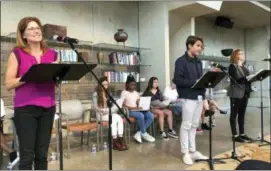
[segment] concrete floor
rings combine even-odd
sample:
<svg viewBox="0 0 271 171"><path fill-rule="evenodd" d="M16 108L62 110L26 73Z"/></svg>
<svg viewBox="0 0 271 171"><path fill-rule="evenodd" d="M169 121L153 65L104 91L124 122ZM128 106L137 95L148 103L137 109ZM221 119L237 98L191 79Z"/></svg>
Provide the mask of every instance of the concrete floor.
<svg viewBox="0 0 271 171"><path fill-rule="evenodd" d="M156 169L163 170L180 170L186 167L183 163L180 156L180 149L179 140L171 139L168 141L162 141L158 136L156 142L152 144L149 143L137 144L132 141L129 150L123 152L113 151L113 169L128 170L152 170ZM82 170L108 170L108 151L97 152L95 156L90 153L90 149L84 147L83 149L79 148L73 148L71 159L64 158L64 169L67 170L77 169ZM232 143L230 137L229 115L217 115L216 120L216 126L213 131L213 154L215 155L230 150L232 147ZM249 106L246 116L246 133L254 139L260 131L260 110L256 108L250 108ZM209 153L209 135L207 131L201 135L197 135L197 149L207 156ZM266 110L264 112L264 130L265 134L270 133L270 112ZM48 165L48 169L53 170L59 170L59 163L56 161L51 161Z"/></svg>

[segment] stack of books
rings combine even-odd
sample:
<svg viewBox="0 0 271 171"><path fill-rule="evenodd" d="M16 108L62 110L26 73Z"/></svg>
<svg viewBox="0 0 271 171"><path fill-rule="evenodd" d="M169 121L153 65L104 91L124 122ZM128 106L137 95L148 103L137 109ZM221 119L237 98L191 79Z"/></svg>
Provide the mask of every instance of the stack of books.
<svg viewBox="0 0 271 171"><path fill-rule="evenodd" d="M58 53L60 57L61 62L78 62L77 55L73 50L65 49L60 49L62 50L58 49L55 49Z"/></svg>
<svg viewBox="0 0 271 171"><path fill-rule="evenodd" d="M130 72L116 71L112 72L114 71L107 71L109 72L104 72L104 76L106 76L107 77L109 82L118 83L125 83L127 78L130 74L133 75L136 81L139 82L139 73L137 72Z"/></svg>
<svg viewBox="0 0 271 171"><path fill-rule="evenodd" d="M77 55L73 50L65 49L55 49L55 50L58 54L60 58L60 61L63 62L67 62L71 63L78 62ZM68 81L62 81L62 83L68 83ZM80 82L79 80L78 82Z"/></svg>
<svg viewBox="0 0 271 171"><path fill-rule="evenodd" d="M112 52L114 53L109 54L109 63L112 64L129 65L138 65L139 63L139 57L136 52L132 53L126 53Z"/></svg>

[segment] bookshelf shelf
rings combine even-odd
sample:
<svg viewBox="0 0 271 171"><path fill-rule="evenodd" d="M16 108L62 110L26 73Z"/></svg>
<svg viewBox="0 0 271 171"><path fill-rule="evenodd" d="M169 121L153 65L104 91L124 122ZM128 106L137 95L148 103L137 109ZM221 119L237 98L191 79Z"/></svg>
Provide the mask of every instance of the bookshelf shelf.
<svg viewBox="0 0 271 171"><path fill-rule="evenodd" d="M204 60L216 62L224 62L229 63L230 59L229 57L215 56L209 56L203 55L199 55L198 57L200 60ZM253 62L251 63L258 62L262 62L260 61L256 61L248 60L245 62Z"/></svg>
<svg viewBox="0 0 271 171"><path fill-rule="evenodd" d="M152 65L143 65L139 64L133 65L117 64L106 63L102 63L97 65L107 66L111 66L115 67L113 66L120 67L118 66L123 67L148 67Z"/></svg>
<svg viewBox="0 0 271 171"><path fill-rule="evenodd" d="M86 61L88 65L89 64L98 63L97 67L93 71L98 77L105 76L105 74L110 73L109 78L111 86L113 87L111 91L114 94L118 95L118 92L124 90L127 77L130 74L134 75L137 82L137 88L140 92L141 88L145 89L146 82L141 82L140 79L141 78L140 71L143 67L148 67L152 65L150 65L141 63L141 56L140 52L150 50L149 48L145 48L126 46L114 44L102 43L94 44L90 41L79 40L79 43L74 45L81 55ZM87 74L82 80L74 82L64 82L63 89L66 89L67 93L64 95L63 99L68 99L76 97L81 100L91 100L89 95L94 91L97 84L94 78L91 74ZM83 63L76 55L67 43L59 42L52 40L45 40L48 46L49 47L55 49L60 55L62 63ZM5 46L1 47L5 53L1 59L5 59L5 64L7 59L8 54L14 45L15 47L16 39L13 33L13 36L1 36L1 41ZM99 65L98 52L102 51L104 57L101 59L101 63ZM73 90L75 86L76 90ZM11 96L7 97L10 98Z"/></svg>
<svg viewBox="0 0 271 171"><path fill-rule="evenodd" d="M151 50L148 48L142 48L136 47L126 46L114 44L100 43L99 44L95 44L94 47L99 49L100 50L111 50L115 51L130 52L138 52L144 50Z"/></svg>
<svg viewBox="0 0 271 171"><path fill-rule="evenodd" d="M70 46L66 43L59 42L51 40L45 40L47 43L49 47L59 47L70 48ZM92 49L93 47L93 42L89 41L79 41L79 43L77 44L75 44L76 49L77 48ZM16 42L16 38L12 37L5 36L1 36L1 42L17 43Z"/></svg>
<svg viewBox="0 0 271 171"><path fill-rule="evenodd" d="M115 85L121 84L125 84L125 82L108 82L111 84L117 84ZM137 84L144 83L148 83L144 81L145 82L136 82Z"/></svg>

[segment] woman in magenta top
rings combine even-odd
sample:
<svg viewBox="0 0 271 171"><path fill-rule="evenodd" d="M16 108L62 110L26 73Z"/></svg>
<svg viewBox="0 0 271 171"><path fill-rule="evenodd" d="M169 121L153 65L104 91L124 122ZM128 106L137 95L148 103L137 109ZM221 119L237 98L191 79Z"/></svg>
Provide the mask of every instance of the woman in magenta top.
<svg viewBox="0 0 271 171"><path fill-rule="evenodd" d="M16 46L10 54L7 67L5 85L8 90L12 90L15 89L14 102L14 122L18 136L20 157L19 170L32 170L32 166L34 161L34 170L47 170L47 156L51 135L55 111L55 83L38 84L21 82L20 80L23 75L30 69L32 65L43 63L53 63L57 61L57 53L53 50L47 48L42 36L42 26L40 20L35 17L26 17L21 19L17 28Z"/></svg>

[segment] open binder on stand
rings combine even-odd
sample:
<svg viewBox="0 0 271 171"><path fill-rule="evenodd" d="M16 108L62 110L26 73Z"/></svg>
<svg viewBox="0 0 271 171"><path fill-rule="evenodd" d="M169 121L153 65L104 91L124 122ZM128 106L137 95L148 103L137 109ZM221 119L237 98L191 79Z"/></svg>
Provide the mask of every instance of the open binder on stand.
<svg viewBox="0 0 271 171"><path fill-rule="evenodd" d="M74 81L79 80L85 75L89 72L89 71L88 67L84 64L79 63L67 64L63 64L54 63L50 64L37 64L32 66L28 71L21 79L20 81L30 83L50 83L55 82L58 86L58 90L59 110L58 129L57 134L58 132L59 142L59 152L60 170L63 170L63 155L62 136L62 132L61 123L62 119L61 100L61 81ZM88 64L89 67L93 69L95 68L97 64Z"/></svg>

